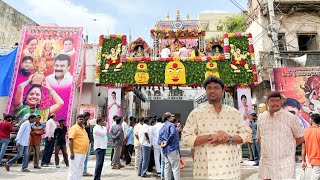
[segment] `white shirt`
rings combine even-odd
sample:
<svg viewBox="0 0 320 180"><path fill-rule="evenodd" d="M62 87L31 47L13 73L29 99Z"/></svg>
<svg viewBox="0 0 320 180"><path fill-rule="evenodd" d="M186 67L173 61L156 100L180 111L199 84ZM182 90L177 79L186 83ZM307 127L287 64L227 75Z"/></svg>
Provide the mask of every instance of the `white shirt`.
<svg viewBox="0 0 320 180"><path fill-rule="evenodd" d="M179 54L179 57L188 57L189 55L189 50L184 47L183 46L180 50L179 48L178 56Z"/></svg>
<svg viewBox="0 0 320 180"><path fill-rule="evenodd" d="M97 124L93 129L94 146L94 150L98 149L98 148L102 149L106 149L107 147L108 140L107 137L107 128L103 126L101 126Z"/></svg>
<svg viewBox="0 0 320 180"><path fill-rule="evenodd" d="M158 145L157 141L158 143L159 133L160 129L163 127L163 123L159 122L158 122L153 126L152 127L150 131L151 141L151 143L154 148L161 149L160 145Z"/></svg>
<svg viewBox="0 0 320 180"><path fill-rule="evenodd" d="M63 49L60 51L60 54L65 54L71 56L74 54L76 53L74 52L76 52L74 48L73 49L67 52Z"/></svg>
<svg viewBox="0 0 320 180"><path fill-rule="evenodd" d="M122 127L124 132L124 136L126 139L128 129L129 127L128 126L128 122L127 124L124 120L122 123Z"/></svg>
<svg viewBox="0 0 320 180"><path fill-rule="evenodd" d="M50 86L54 88L54 87L58 87L71 86L73 81L73 78L71 74L69 73L71 72L67 72L64 76L64 77L60 82L59 84L58 82L55 78L55 74L53 73L47 76L46 79L50 84Z"/></svg>
<svg viewBox="0 0 320 180"><path fill-rule="evenodd" d="M57 127L57 126L53 119L49 119L46 123L45 132L45 139L46 137L51 138L55 137L54 136L54 132Z"/></svg>
<svg viewBox="0 0 320 180"><path fill-rule="evenodd" d="M151 147L150 141L148 140L147 139L145 135L145 133L148 133L150 139L149 126L147 124L143 124L140 128L138 133L139 139L140 144L144 146Z"/></svg>
<svg viewBox="0 0 320 180"><path fill-rule="evenodd" d="M169 56L171 53L169 49L170 48L165 48L161 51L160 56L161 54L161 58L169 58Z"/></svg>

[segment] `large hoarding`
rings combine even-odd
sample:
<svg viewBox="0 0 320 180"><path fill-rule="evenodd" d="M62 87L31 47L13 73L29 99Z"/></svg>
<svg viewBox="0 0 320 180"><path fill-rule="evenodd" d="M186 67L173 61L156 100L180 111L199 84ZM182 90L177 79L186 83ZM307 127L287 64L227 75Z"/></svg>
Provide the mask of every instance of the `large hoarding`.
<svg viewBox="0 0 320 180"><path fill-rule="evenodd" d="M66 119L66 125L70 127L74 90L75 92L75 83L77 66L81 47L82 28L74 27L54 27L32 26L23 27L18 52L10 94L10 97L7 104L7 113L11 113L16 116L21 120L30 112L30 107L35 107L35 113L41 115L41 122L45 122L50 115L55 114L57 120L61 118Z"/></svg>

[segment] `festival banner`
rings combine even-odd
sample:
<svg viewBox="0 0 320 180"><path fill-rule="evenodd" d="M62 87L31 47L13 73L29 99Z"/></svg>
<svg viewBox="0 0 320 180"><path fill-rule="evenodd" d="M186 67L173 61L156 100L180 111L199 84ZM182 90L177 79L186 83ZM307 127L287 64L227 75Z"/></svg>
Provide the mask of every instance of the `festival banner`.
<svg viewBox="0 0 320 180"><path fill-rule="evenodd" d="M237 90L238 108L243 118L244 122L248 127L249 125L251 114L255 111L253 111L251 95L251 90L249 86L247 87L238 87Z"/></svg>
<svg viewBox="0 0 320 180"><path fill-rule="evenodd" d="M108 88L108 100L107 111L107 115L108 131L110 130L112 125L115 123L113 119L113 117L114 115L121 116L121 88Z"/></svg>
<svg viewBox="0 0 320 180"><path fill-rule="evenodd" d="M66 119L66 127L70 126L74 92L75 90L75 81L77 67L81 46L82 28L76 27L56 27L34 26L23 27L18 50L17 60L15 66L14 75L10 92L10 97L7 104L6 112L11 113L19 119L24 121L24 116L30 112L30 107L35 107L35 113L41 115L41 122L46 122L49 116L55 114L57 122L61 118Z"/></svg>
<svg viewBox="0 0 320 180"><path fill-rule="evenodd" d="M320 67L291 67L289 68L274 68L273 70L274 82L270 82L275 85L275 90L286 96L287 100L283 109L287 110L299 117L302 125L306 128L310 122L309 118L310 114L315 113L320 113Z"/></svg>

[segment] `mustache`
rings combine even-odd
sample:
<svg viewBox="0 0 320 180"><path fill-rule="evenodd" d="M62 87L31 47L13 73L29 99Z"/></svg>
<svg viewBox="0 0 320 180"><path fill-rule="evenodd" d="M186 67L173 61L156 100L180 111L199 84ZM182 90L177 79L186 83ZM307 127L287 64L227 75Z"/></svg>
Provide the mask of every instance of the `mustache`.
<svg viewBox="0 0 320 180"><path fill-rule="evenodd" d="M63 70L55 70L55 72L63 72Z"/></svg>

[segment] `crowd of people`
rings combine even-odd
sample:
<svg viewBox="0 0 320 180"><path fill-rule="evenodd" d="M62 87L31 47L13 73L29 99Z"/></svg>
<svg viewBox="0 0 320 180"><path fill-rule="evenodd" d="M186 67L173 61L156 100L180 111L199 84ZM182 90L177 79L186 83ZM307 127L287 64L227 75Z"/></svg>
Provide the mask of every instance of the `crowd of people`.
<svg viewBox="0 0 320 180"><path fill-rule="evenodd" d="M33 155L33 168L38 169L45 167L49 167L51 163L51 155L55 155L55 164L56 168L60 168L59 152L61 151L63 156L64 164L69 167L68 174L68 179L81 179L81 176L94 176L94 179L101 179L101 173L104 163L108 141L108 135L110 136L112 148L111 157L111 167L115 170L123 168L120 159L127 165L131 164L133 153L135 150L135 160L134 165L137 171L137 175L143 177L148 177L147 172L152 173L154 167L158 176L164 179L170 178L180 179L180 152L179 143L183 125L174 119L174 115L168 112L161 117L157 116L153 117L142 117L138 119L130 117L130 124L126 117L114 116L112 125L108 131L106 120L99 118L96 121L96 125L92 128L89 123L90 113L86 112L77 116L76 123L68 131L65 125L65 119L59 119L57 124L55 119L55 115L51 115L45 123L40 123L41 116L35 113L35 107L30 107L30 112L24 116L24 120L18 123L13 123L16 117L9 114L4 115L4 120L0 121L0 159L1 165L9 143L13 137L17 153L14 157L2 164L8 172L11 166L23 156L22 172L31 172L28 167L30 156ZM88 158L90 154L91 145L93 145L94 153L96 157L96 162L94 175L87 172L87 168ZM41 164L39 165L41 152L40 147L42 139L44 139L45 145L42 155ZM67 141L69 147L67 152ZM16 136L11 136L16 132Z"/></svg>

